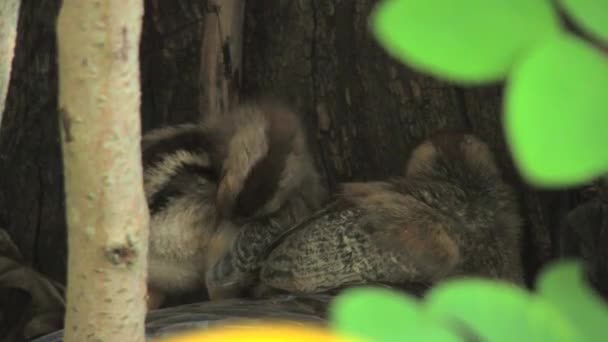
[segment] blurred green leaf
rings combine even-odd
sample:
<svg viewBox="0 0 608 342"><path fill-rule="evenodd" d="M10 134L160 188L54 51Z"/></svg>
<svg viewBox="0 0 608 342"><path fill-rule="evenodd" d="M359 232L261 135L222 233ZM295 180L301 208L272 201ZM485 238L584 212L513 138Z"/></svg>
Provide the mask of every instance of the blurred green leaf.
<svg viewBox="0 0 608 342"><path fill-rule="evenodd" d="M596 38L605 42L608 42L608 1L604 0L558 0L568 14L580 28Z"/></svg>
<svg viewBox="0 0 608 342"><path fill-rule="evenodd" d="M422 311L420 314L420 319L417 326L411 330L406 341L427 342L464 342L466 340L458 335L454 330L436 320L430 319L431 318ZM397 340L390 340L393 342Z"/></svg>
<svg viewBox="0 0 608 342"><path fill-rule="evenodd" d="M368 341L381 342L407 341L452 342L463 341L447 328L428 318L420 308L417 300L409 295L382 288L355 288L344 292L336 298L330 309L330 320L332 329L341 334L361 338Z"/></svg>
<svg viewBox="0 0 608 342"><path fill-rule="evenodd" d="M431 291L426 300L426 309L432 315L442 320L458 329L459 327L465 331L470 330L473 335L482 340L494 342L521 341L582 341L572 327L553 307L542 301L533 298L526 290L503 282L481 279L460 279L452 281L447 281Z"/></svg>
<svg viewBox="0 0 608 342"><path fill-rule="evenodd" d="M407 340L410 332L415 329L418 321L419 308L417 300L411 297L397 293L393 291L381 288L355 288L345 291L335 299L330 309L330 321L333 329L342 334L364 338L370 341L383 342Z"/></svg>
<svg viewBox="0 0 608 342"><path fill-rule="evenodd" d="M371 16L371 24L375 36L388 52L416 69L447 79L468 83L477 83L498 80L505 77L513 65L523 52L540 41L560 31L558 20L550 0L420 0L386 0L379 5Z"/></svg>
<svg viewBox="0 0 608 342"><path fill-rule="evenodd" d="M540 296L548 300L561 312L563 316L569 319L573 324L584 336L586 341L608 341L608 308L601 298L595 294L595 293L583 279L583 273L580 264L573 262L564 262L550 266L546 271L542 273L538 283L538 292Z"/></svg>
<svg viewBox="0 0 608 342"><path fill-rule="evenodd" d="M586 182L608 171L608 95L608 59L595 48L573 36L565 34L548 40L531 51L527 58L517 65L510 77L506 91L505 110L505 124L506 136L515 161L524 177L530 182L538 186L549 187L570 186Z"/></svg>

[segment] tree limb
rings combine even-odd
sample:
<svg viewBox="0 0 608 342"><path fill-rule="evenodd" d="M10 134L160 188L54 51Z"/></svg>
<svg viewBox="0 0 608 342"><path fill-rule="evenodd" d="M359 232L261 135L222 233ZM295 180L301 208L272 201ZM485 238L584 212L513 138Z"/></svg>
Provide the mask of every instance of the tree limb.
<svg viewBox="0 0 608 342"><path fill-rule="evenodd" d="M65 174L66 209L68 228L68 270L65 341L123 341L144 342L144 335L148 226L148 212L144 196L140 146L141 130L140 118L139 49L143 11L143 0L126 1L120 0L97 1L64 0L58 19L59 111Z"/></svg>

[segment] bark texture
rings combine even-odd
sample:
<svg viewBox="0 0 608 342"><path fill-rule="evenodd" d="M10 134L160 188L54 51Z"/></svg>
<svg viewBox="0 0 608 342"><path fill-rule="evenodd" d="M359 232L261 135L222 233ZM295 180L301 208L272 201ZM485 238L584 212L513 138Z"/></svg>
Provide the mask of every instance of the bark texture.
<svg viewBox="0 0 608 342"><path fill-rule="evenodd" d="M148 213L143 188L140 140L140 116L139 48L144 1L113 0L103 3L95 1L64 0L57 23L59 79L59 117L63 155L68 232L68 269L65 341L145 341L144 330L148 227Z"/></svg>
<svg viewBox="0 0 608 342"><path fill-rule="evenodd" d="M242 55L242 35L245 4L245 0L209 0L207 7L207 13L205 17L205 25L203 29L203 34L201 54L201 75L200 79L201 91L201 98L200 111L202 115L218 115L228 110L239 101Z"/></svg>
<svg viewBox="0 0 608 342"><path fill-rule="evenodd" d="M201 61L201 43L207 4L206 0L145 0L144 26L140 51L141 60L142 104L142 128L144 132L148 130L166 125L195 121L199 119L200 94L199 81Z"/></svg>
<svg viewBox="0 0 608 342"><path fill-rule="evenodd" d="M5 105L5 101L8 90L8 86L10 78L14 53L17 28L17 24L20 4L21 0L4 0L0 5L0 126L1 124Z"/></svg>
<svg viewBox="0 0 608 342"><path fill-rule="evenodd" d="M43 0L39 1L25 1L21 4L13 68L0 135L0 223L7 231L22 253L26 263L57 281L65 283L66 248L63 191L62 164L57 115L57 82L55 26L60 0Z"/></svg>

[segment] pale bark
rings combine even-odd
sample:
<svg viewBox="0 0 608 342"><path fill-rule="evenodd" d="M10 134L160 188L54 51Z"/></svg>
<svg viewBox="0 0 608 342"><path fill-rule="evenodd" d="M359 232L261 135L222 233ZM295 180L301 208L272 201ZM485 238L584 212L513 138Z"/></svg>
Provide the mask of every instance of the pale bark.
<svg viewBox="0 0 608 342"><path fill-rule="evenodd" d="M143 189L140 143L141 129L140 120L139 47L143 10L142 0L125 1L121 0L96 1L64 0L57 23L59 79L59 108L65 178L66 206L68 229L68 276L66 317L64 342L97 341L144 341L144 330L148 227L148 215Z"/></svg>
<svg viewBox="0 0 608 342"><path fill-rule="evenodd" d="M209 0L207 13L205 17L201 55L201 70L200 85L201 91L200 110L202 115L218 115L228 110L239 101L239 92L242 69L242 42L245 0Z"/></svg>
<svg viewBox="0 0 608 342"><path fill-rule="evenodd" d="M0 2L0 126L1 126L10 79L12 62L13 61L19 10L21 0L4 0Z"/></svg>

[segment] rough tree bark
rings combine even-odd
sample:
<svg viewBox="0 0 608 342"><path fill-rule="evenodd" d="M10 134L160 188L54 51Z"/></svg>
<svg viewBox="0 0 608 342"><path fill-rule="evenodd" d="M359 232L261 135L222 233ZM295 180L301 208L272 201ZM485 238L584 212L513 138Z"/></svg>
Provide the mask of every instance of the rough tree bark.
<svg viewBox="0 0 608 342"><path fill-rule="evenodd" d="M228 110L235 104L239 102L239 96L241 76L242 50L242 35L245 5L245 0L209 0L202 40L200 86L201 90L200 111L202 116L209 115L218 115Z"/></svg>
<svg viewBox="0 0 608 342"><path fill-rule="evenodd" d="M63 194L62 162L57 117L57 82L55 25L60 1L56 0L22 1L18 21L17 40L12 73L0 135L0 225L6 229L22 253L26 263L57 281L65 283L66 241L65 236L65 215Z"/></svg>
<svg viewBox="0 0 608 342"><path fill-rule="evenodd" d="M20 4L21 0L4 0L0 5L0 125L1 127L7 92L10 79L12 62L13 61L16 37L18 16Z"/></svg>
<svg viewBox="0 0 608 342"><path fill-rule="evenodd" d="M148 214L143 188L140 143L140 117L139 47L144 1L109 0L103 4L98 1L64 0L57 22L59 80L59 114L64 165L67 222L68 226L68 271L66 317L64 341L145 341L144 330L148 227Z"/></svg>
<svg viewBox="0 0 608 342"><path fill-rule="evenodd" d="M142 126L144 132L164 125L195 121L199 119L200 95L199 87L201 42L207 5L205 0L145 0L144 28L142 33L141 54L142 90Z"/></svg>

